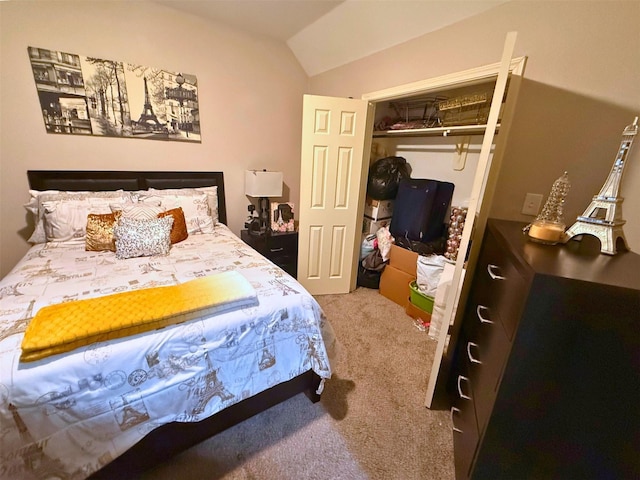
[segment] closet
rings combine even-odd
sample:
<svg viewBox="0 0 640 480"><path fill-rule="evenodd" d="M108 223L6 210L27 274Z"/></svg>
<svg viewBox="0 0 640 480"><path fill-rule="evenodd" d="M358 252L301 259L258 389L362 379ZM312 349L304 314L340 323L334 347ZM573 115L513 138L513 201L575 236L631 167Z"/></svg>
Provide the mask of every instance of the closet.
<svg viewBox="0 0 640 480"><path fill-rule="evenodd" d="M434 407L436 385L445 378L451 362L449 344L455 344L459 324L456 306L465 301L469 282L482 238L517 92L526 61L524 57L512 59L516 36L514 32L507 34L501 62L366 94L359 100L312 96L305 96L303 123L301 170L298 278L312 294L345 293L355 288L368 170L373 150L373 158L396 155L406 158L412 169L412 178L428 178L453 182L455 186L452 205L468 207L468 211L451 284L458 287L449 289L443 324L450 327L440 329L436 354L428 384L425 406ZM338 290L327 285L339 284ZM402 123L389 123L400 118Z"/></svg>

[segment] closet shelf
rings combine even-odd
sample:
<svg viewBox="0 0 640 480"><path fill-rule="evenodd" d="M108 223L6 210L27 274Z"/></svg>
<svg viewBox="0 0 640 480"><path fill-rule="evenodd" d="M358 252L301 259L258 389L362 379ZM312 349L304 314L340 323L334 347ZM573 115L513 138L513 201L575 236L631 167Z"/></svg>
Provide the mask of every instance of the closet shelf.
<svg viewBox="0 0 640 480"><path fill-rule="evenodd" d="M379 131L373 131L373 137L376 138L385 137L428 136L453 136L478 135L484 134L487 126L485 123L480 125L451 126L445 127L440 127L416 129L391 130ZM496 127L496 133L498 132L500 125L499 122Z"/></svg>

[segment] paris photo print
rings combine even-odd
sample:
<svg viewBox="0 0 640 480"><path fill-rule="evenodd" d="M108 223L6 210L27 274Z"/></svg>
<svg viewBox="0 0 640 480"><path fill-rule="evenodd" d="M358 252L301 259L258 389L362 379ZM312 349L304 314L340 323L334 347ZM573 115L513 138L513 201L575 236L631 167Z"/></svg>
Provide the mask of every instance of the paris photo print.
<svg viewBox="0 0 640 480"><path fill-rule="evenodd" d="M135 138L174 141L201 142L197 79L195 75L93 57L28 46L28 50L45 127L47 133Z"/></svg>

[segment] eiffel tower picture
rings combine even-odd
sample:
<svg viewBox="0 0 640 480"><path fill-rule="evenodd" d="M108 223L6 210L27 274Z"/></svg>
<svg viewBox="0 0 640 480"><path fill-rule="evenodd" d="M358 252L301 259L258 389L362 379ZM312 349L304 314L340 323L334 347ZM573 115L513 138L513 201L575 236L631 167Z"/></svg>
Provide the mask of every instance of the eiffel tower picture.
<svg viewBox="0 0 640 480"><path fill-rule="evenodd" d="M196 404L192 410L192 415L197 415L203 412L207 404L213 397L218 396L221 402L227 401L233 399L234 395L229 392L221 381L217 377L217 370L214 368L207 352L205 352L204 356L206 360L208 368L206 373L198 379L198 383L192 393L198 398Z"/></svg>
<svg viewBox="0 0 640 480"><path fill-rule="evenodd" d="M564 243L577 236L588 234L597 237L600 241L602 254L616 255L618 249L629 250L622 227L627 222L622 219L622 205L623 199L620 195L620 188L626 160L629 154L634 138L638 131L638 117L635 117L633 123L627 126L622 133L622 140L616 157L608 177L598 194L593 197L592 201L582 215L577 217L577 221L565 232Z"/></svg>
<svg viewBox="0 0 640 480"><path fill-rule="evenodd" d="M150 130L160 130L163 128L163 124L159 121L154 112L150 100L147 82L147 78L144 76L144 83L145 101L142 113L138 121L138 126L143 126Z"/></svg>
<svg viewBox="0 0 640 480"><path fill-rule="evenodd" d="M7 327L5 323L1 329L0 327L0 341L5 339L12 335L19 333L25 332L28 325L30 321L33 317L33 310L36 300L31 300L27 309L27 310L23 316L12 324Z"/></svg>
<svg viewBox="0 0 640 480"><path fill-rule="evenodd" d="M79 475L66 472L62 463L57 459L52 458L47 455L42 448L42 444L35 441L31 435L26 425L22 419L16 407L10 403L8 407L17 428L23 444L21 453L24 469L32 474L32 478L43 479L49 479L54 478L63 480L68 479L79 478Z"/></svg>

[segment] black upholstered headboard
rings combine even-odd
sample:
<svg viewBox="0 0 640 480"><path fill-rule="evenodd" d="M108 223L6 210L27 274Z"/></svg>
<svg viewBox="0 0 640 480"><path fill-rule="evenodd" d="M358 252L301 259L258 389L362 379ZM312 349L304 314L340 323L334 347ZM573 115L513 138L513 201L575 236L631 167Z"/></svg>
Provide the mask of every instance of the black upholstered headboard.
<svg viewBox="0 0 640 480"><path fill-rule="evenodd" d="M162 189L173 188L192 188L210 186L218 186L218 214L220 222L227 224L226 209L223 172L152 171L89 171L67 170L29 170L27 172L30 188L36 190L96 191L102 191L123 189L128 191L143 190L150 188Z"/></svg>

